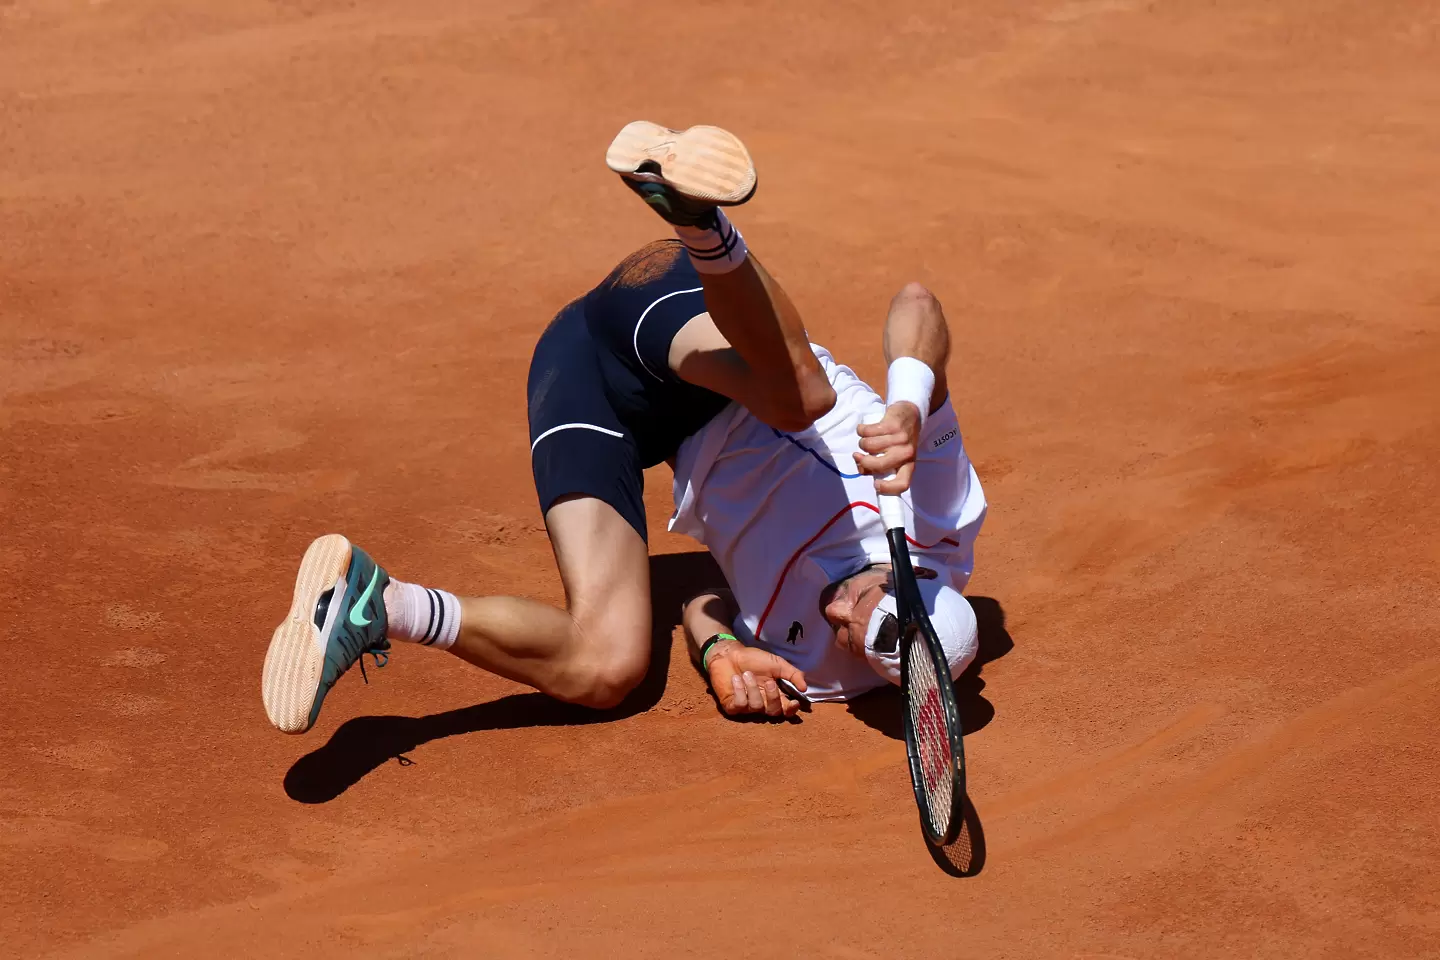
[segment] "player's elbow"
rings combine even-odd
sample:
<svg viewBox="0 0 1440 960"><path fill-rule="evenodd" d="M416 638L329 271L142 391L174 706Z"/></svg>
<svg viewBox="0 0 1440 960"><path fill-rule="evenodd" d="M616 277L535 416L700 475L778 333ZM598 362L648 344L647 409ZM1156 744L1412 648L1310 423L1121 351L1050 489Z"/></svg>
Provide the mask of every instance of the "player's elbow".
<svg viewBox="0 0 1440 960"><path fill-rule="evenodd" d="M912 281L905 284L892 300L894 304L912 303L921 305L939 307L939 302L935 295L921 283Z"/></svg>
<svg viewBox="0 0 1440 960"><path fill-rule="evenodd" d="M804 431L833 408L837 398L836 392L823 372L815 371L797 372L795 391L775 406L764 419L772 426L782 431L791 433Z"/></svg>
<svg viewBox="0 0 1440 960"><path fill-rule="evenodd" d="M808 377L806 382L802 384L802 411L807 427L832 410L837 401L837 395L833 386L823 373L816 373Z"/></svg>

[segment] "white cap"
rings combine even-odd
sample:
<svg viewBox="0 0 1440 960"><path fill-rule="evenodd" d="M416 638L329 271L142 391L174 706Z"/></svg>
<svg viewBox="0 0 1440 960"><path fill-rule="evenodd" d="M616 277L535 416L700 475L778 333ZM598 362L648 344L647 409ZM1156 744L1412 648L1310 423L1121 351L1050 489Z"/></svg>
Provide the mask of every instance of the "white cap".
<svg viewBox="0 0 1440 960"><path fill-rule="evenodd" d="M974 611L960 592L938 580L917 580L920 594L931 622L946 652L952 679L958 677L975 658L978 648L978 625ZM871 615L866 634L865 651L867 660L876 673L897 686L902 681L899 645L889 652L876 652L874 642L886 614L899 617L896 598L887 592Z"/></svg>

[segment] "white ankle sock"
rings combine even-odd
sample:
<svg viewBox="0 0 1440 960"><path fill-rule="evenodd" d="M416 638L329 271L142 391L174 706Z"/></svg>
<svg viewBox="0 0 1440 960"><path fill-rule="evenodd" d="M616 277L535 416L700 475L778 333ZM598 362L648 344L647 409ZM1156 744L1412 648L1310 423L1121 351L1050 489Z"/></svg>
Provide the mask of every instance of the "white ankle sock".
<svg viewBox="0 0 1440 960"><path fill-rule="evenodd" d="M460 629L460 606L458 597L445 591L402 582L392 578L385 589L384 598L388 622L387 637L392 640L418 643L448 650L454 643Z"/></svg>
<svg viewBox="0 0 1440 960"><path fill-rule="evenodd" d="M739 231L731 224L723 211L716 208L716 228L681 226L673 227L677 236L687 248L691 261L697 272L715 274L727 273L739 267L746 260L748 253L745 242Z"/></svg>

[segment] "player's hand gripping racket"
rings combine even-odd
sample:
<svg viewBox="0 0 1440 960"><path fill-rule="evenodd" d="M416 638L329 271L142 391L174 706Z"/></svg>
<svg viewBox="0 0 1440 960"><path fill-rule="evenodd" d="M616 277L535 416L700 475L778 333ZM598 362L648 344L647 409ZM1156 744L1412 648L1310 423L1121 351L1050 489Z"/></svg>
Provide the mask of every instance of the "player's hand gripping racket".
<svg viewBox="0 0 1440 960"><path fill-rule="evenodd" d="M911 780L925 838L936 847L954 843L962 827L965 786L962 730L946 653L929 619L912 565L905 532L903 503L898 496L876 494L890 550L898 629L882 627L874 642L878 653L892 653L898 640L901 666L901 685L905 706L904 729Z"/></svg>

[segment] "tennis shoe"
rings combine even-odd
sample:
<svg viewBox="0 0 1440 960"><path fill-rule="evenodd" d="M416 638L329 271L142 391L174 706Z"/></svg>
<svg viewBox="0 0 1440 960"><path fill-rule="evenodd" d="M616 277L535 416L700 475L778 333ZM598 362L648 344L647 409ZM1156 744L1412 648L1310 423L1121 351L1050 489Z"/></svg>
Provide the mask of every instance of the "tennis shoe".
<svg viewBox="0 0 1440 960"><path fill-rule="evenodd" d="M367 554L336 533L313 540L300 563L290 611L275 630L263 665L262 697L269 720L282 732L300 734L314 726L326 695L338 679L368 652L381 667L388 658L387 620L383 594L390 577Z"/></svg>
<svg viewBox="0 0 1440 960"><path fill-rule="evenodd" d="M754 164L742 142L731 133L715 126L695 126L681 131L638 120L625 126L611 143L606 156L607 165L663 219L675 226L713 227L716 207L744 204L754 193L758 182Z"/></svg>

